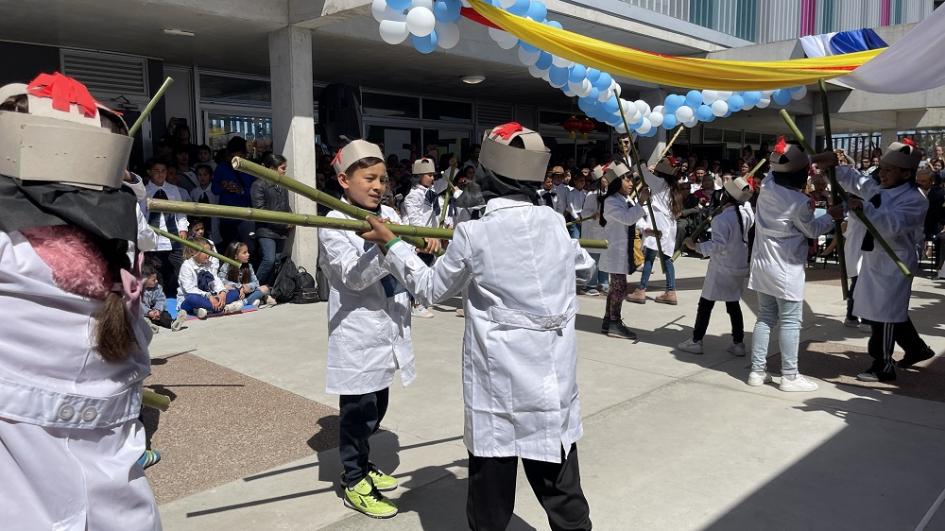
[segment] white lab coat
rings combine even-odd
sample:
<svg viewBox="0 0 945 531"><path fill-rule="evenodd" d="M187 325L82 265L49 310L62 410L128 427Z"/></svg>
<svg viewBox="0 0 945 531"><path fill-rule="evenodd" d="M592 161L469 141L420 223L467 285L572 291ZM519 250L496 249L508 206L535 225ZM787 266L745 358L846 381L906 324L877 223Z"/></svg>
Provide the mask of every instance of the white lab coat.
<svg viewBox="0 0 945 531"><path fill-rule="evenodd" d="M607 222L604 230L608 246L602 253L597 268L605 273L626 274L630 271L630 261L633 250L629 248L630 238L628 230L632 230L635 225L646 218L646 208L640 205L636 205L627 197L620 194L614 194L604 200L604 216Z"/></svg>
<svg viewBox="0 0 945 531"><path fill-rule="evenodd" d="M918 249L924 238L924 222L929 202L917 187L908 183L889 189L882 188L870 177L864 176L849 167L837 167L837 178L840 185L847 191L864 199L864 213L900 259L912 273L918 272ZM863 260L855 292L853 313L862 319L885 323L898 323L907 321L912 279L905 277L877 240L872 251L863 251ZM879 193L881 199L880 206L875 208L868 200Z"/></svg>
<svg viewBox="0 0 945 531"><path fill-rule="evenodd" d="M570 192L574 189L568 185L562 183L559 185L553 186L553 191L555 191L557 195L558 201L555 206L556 211L563 216L568 208Z"/></svg>
<svg viewBox="0 0 945 531"><path fill-rule="evenodd" d="M213 257L209 257L208 262L204 264L200 264L192 257L181 264L178 277L178 286L177 299L178 305L183 304L186 294L192 294L207 297L225 290L225 285L218 276L218 263L213 260ZM213 276L212 291L201 290L198 286L198 273L204 270Z"/></svg>
<svg viewBox="0 0 945 531"><path fill-rule="evenodd" d="M749 272L748 233L755 219L750 204L746 203L744 205L727 207L721 213L714 217L711 223L711 240L696 244L699 254L710 257L710 260L703 286L702 297L712 301L740 301ZM744 230L739 226L738 215L742 218Z"/></svg>
<svg viewBox="0 0 945 531"><path fill-rule="evenodd" d="M142 381L151 372L147 349L151 333L143 319L134 319L133 328L138 345L124 362L105 362L92 344L100 301L65 292L54 283L52 272L20 232L0 233L0 309L6 317L0 339L0 492L0 527L12 529L55 529L64 531L146 529L161 529L154 497L142 469L135 463L145 449L144 431L137 419L140 410Z"/></svg>
<svg viewBox="0 0 945 531"><path fill-rule="evenodd" d="M605 228L600 226L599 220L595 219L589 219L581 223L581 232L582 238L589 239L606 239ZM600 192L594 191L587 194L584 200L581 213L581 217L589 217L598 213L600 207L598 203L598 199Z"/></svg>
<svg viewBox="0 0 945 531"><path fill-rule="evenodd" d="M677 225L675 217L672 211L672 191L666 181L644 168L643 172L645 180L651 192L651 202L658 229L662 235L660 242L663 254L671 257L674 253L675 249ZM656 238L652 236L644 236L642 244L645 248L657 250ZM641 230L654 228L652 222L647 217L639 227Z"/></svg>
<svg viewBox="0 0 945 531"><path fill-rule="evenodd" d="M539 200L539 205L550 206L555 212L562 213L564 209L558 208L561 203L566 202L566 198L563 198L553 187L550 191L543 188L539 188L537 192ZM545 199L546 194L548 194L552 194L551 199L551 205L548 205Z"/></svg>
<svg viewBox="0 0 945 531"><path fill-rule="evenodd" d="M593 268L592 259L567 232L558 214L543 206L534 206L522 196L489 200L483 218L459 225L445 254L429 269L405 243L397 243L388 251L385 266L403 281L421 304L430 305L448 298L466 288L463 363L465 427L464 440L469 452L479 457L518 457L560 464L562 447L566 450L583 435L576 377L577 360L574 323L577 307L575 292L576 271Z"/></svg>
<svg viewBox="0 0 945 531"><path fill-rule="evenodd" d="M165 182L160 188L152 183L146 184L147 198L153 198L158 189L163 189L169 201L184 201L187 193L177 186L170 183ZM189 226L186 214L169 214L174 216L178 232L186 232ZM172 244L170 240L163 236L158 236L156 251L168 251L172 250ZM168 231L163 214L159 216L158 228Z"/></svg>
<svg viewBox="0 0 945 531"><path fill-rule="evenodd" d="M862 252L861 247L865 236L867 232L866 226L854 214L850 213L847 218L847 228L844 234L844 255L847 273L848 277L858 277L862 264Z"/></svg>
<svg viewBox="0 0 945 531"><path fill-rule="evenodd" d="M408 224L413 226L430 227L440 227L440 216L435 215L433 205L428 203L426 200L427 191L431 189L418 184L412 188L403 201L402 210ZM449 207L444 200L444 195L438 194L436 199L439 203L441 210ZM453 222L452 218L448 212L444 221L444 226L451 226ZM436 187L432 187L436 193Z"/></svg>
<svg viewBox="0 0 945 531"><path fill-rule="evenodd" d="M800 301L804 300L805 274L808 249L807 238L816 238L833 227L833 220L829 215L814 219L814 209L809 197L797 190L781 186L775 182L770 173L761 183L755 214L755 236L750 269L749 288L775 297L791 301Z"/></svg>
<svg viewBox="0 0 945 531"><path fill-rule="evenodd" d="M400 368L402 385L409 385L415 377L415 365L410 334L411 318L411 303L409 295L405 290L388 297L381 281L391 273L384 267L384 258L375 245L365 241L354 232L321 228L319 232L319 261L330 286L328 306L328 366L326 376L326 392L343 395L359 395L386 389L392 384L395 371ZM400 224L400 218L394 210L382 205L381 216ZM328 217L351 219L337 211L330 211Z"/></svg>
<svg viewBox="0 0 945 531"><path fill-rule="evenodd" d="M584 190L579 190L568 186L567 197L567 211L573 218L575 220L579 219L584 216L583 211L584 202L588 194L588 192Z"/></svg>

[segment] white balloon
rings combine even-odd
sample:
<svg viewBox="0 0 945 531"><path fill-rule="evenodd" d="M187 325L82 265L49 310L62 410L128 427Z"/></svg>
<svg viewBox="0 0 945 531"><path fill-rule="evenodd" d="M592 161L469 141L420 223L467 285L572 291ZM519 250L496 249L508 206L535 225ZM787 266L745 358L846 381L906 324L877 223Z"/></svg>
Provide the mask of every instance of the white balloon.
<svg viewBox="0 0 945 531"><path fill-rule="evenodd" d="M414 7L409 10L406 19L406 24L410 33L419 37L424 37L430 35L434 30L436 22L435 16L431 10L425 7Z"/></svg>
<svg viewBox="0 0 945 531"><path fill-rule="evenodd" d="M656 113L663 114L664 106L662 105L657 105L651 109L651 114Z"/></svg>
<svg viewBox="0 0 945 531"><path fill-rule="evenodd" d="M718 99L726 100L731 96L733 95L733 91L718 91Z"/></svg>
<svg viewBox="0 0 945 531"><path fill-rule="evenodd" d="M626 129L623 124L624 123L621 123L616 126L615 127L616 132L619 134L624 134L626 133Z"/></svg>
<svg viewBox="0 0 945 531"><path fill-rule="evenodd" d="M371 6L371 10L373 16L377 22L381 22L386 19L386 13L388 6L386 0L373 0Z"/></svg>
<svg viewBox="0 0 945 531"><path fill-rule="evenodd" d="M501 34L506 33L502 30L496 28L488 27L487 31L490 37L497 43L501 38Z"/></svg>
<svg viewBox="0 0 945 531"><path fill-rule="evenodd" d="M558 56L552 55L552 62L554 66L570 68L574 63L564 58Z"/></svg>
<svg viewBox="0 0 945 531"><path fill-rule="evenodd" d="M589 80L585 78L582 82L580 91L576 91L580 97L585 97L589 95L592 91L593 87Z"/></svg>
<svg viewBox="0 0 945 531"><path fill-rule="evenodd" d="M648 119L652 125L652 126L657 127L661 126L664 118L662 112L651 111L650 116L649 114Z"/></svg>
<svg viewBox="0 0 945 531"><path fill-rule="evenodd" d="M795 92L791 95L794 100L800 100L804 98L806 96L807 92L807 87L802 85L799 90Z"/></svg>
<svg viewBox="0 0 945 531"><path fill-rule="evenodd" d="M773 93L775 91L771 90L764 90L762 91L761 92L763 97L766 98L770 99L770 97Z"/></svg>
<svg viewBox="0 0 945 531"><path fill-rule="evenodd" d="M411 8L414 7L424 7L432 11L434 7L434 0L412 0L411 4Z"/></svg>
<svg viewBox="0 0 945 531"><path fill-rule="evenodd" d="M646 134L652 129L653 125L648 118L643 118L641 123L639 127L635 130L640 134Z"/></svg>
<svg viewBox="0 0 945 531"><path fill-rule="evenodd" d="M508 33L504 33L506 34L496 43L500 48L505 50L509 50L515 47L518 43L519 39L513 35Z"/></svg>
<svg viewBox="0 0 945 531"><path fill-rule="evenodd" d="M459 26L455 23L447 23L437 22L435 29L437 34L437 45L443 49L450 49L456 46L460 39L460 33Z"/></svg>
<svg viewBox="0 0 945 531"><path fill-rule="evenodd" d="M527 66L535 65L540 57L540 51L528 51L522 48L518 48L518 58L521 63Z"/></svg>
<svg viewBox="0 0 945 531"><path fill-rule="evenodd" d="M619 103L625 115L629 115L632 111L636 111L636 107L630 101L620 98Z"/></svg>
<svg viewBox="0 0 945 531"><path fill-rule="evenodd" d="M719 100L719 95L718 91L706 89L702 91L703 99L703 104L710 105L715 102Z"/></svg>
<svg viewBox="0 0 945 531"><path fill-rule="evenodd" d="M688 121L694 117L694 113L692 108L687 106L681 106L676 110L675 115L679 123L683 123Z"/></svg>
<svg viewBox="0 0 945 531"><path fill-rule="evenodd" d="M619 97L620 96L622 92L622 88L620 84L614 81L611 85L611 88L615 94Z"/></svg>
<svg viewBox="0 0 945 531"><path fill-rule="evenodd" d="M545 81L550 83L550 68L542 71L541 79Z"/></svg>
<svg viewBox="0 0 945 531"><path fill-rule="evenodd" d="M528 67L528 71L531 76L537 78L542 78L545 71L544 71L533 64Z"/></svg>
<svg viewBox="0 0 945 531"><path fill-rule="evenodd" d="M771 102L770 98L766 97L762 97L756 105L756 107L760 109L764 109L768 107L769 106Z"/></svg>
<svg viewBox="0 0 945 531"><path fill-rule="evenodd" d="M728 111L728 103L724 100L718 100L713 102L711 106L711 110L716 117L721 117L725 115Z"/></svg>
<svg viewBox="0 0 945 531"><path fill-rule="evenodd" d="M576 82L569 80L567 84L567 88L571 91L576 93L580 91L583 84L582 82Z"/></svg>
<svg viewBox="0 0 945 531"><path fill-rule="evenodd" d="M630 123L634 123L638 121L643 117L639 110L634 106L629 113L625 113L628 124Z"/></svg>
<svg viewBox="0 0 945 531"><path fill-rule="evenodd" d="M382 39L387 43L393 45L399 44L406 40L409 34L406 22L389 20L383 20L379 26L379 32Z"/></svg>
<svg viewBox="0 0 945 531"><path fill-rule="evenodd" d="M694 116L691 120L684 122L683 125L687 128L691 128L698 124L699 122L698 118Z"/></svg>
<svg viewBox="0 0 945 531"><path fill-rule="evenodd" d="M611 90L608 88L607 90L599 92L598 100L601 102L605 102L611 100L614 96Z"/></svg>
<svg viewBox="0 0 945 531"><path fill-rule="evenodd" d="M571 97L575 97L576 93L572 90L571 91L570 86L568 86L563 89L563 92L566 96Z"/></svg>
<svg viewBox="0 0 945 531"><path fill-rule="evenodd" d="M639 99L634 101L634 104L642 115L646 116L650 113L651 109L648 103L641 99Z"/></svg>

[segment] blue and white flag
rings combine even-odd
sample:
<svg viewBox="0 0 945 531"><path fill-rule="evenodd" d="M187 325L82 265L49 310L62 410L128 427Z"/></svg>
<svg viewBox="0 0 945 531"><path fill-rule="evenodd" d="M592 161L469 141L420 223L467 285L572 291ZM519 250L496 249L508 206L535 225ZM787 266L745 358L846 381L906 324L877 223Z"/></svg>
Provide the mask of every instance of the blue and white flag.
<svg viewBox="0 0 945 531"><path fill-rule="evenodd" d="M811 58L845 54L888 47L887 43L870 28L861 29L800 37L800 41L806 55Z"/></svg>

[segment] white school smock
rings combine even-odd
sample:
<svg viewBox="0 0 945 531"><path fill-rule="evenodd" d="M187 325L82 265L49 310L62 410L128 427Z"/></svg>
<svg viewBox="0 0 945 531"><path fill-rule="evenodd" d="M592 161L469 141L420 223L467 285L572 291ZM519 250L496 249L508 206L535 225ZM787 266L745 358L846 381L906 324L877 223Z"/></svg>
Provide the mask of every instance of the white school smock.
<svg viewBox="0 0 945 531"><path fill-rule="evenodd" d="M381 280L391 274L384 266L384 257L373 243L365 242L356 232L322 228L318 230L319 240L319 261L330 286L328 305L328 345L326 381L326 393L345 395L360 395L388 388L392 384L395 371L400 368L402 385L409 385L415 377L415 365L410 334L411 318L411 304L409 295L405 290L388 298ZM400 218L393 209L382 205L380 214L394 223L400 223ZM337 211L330 211L328 217L351 219Z"/></svg>
<svg viewBox="0 0 945 531"><path fill-rule="evenodd" d="M143 319L135 319L132 326L139 347L130 350L128 360L106 363L93 344L97 315L103 302L63 291L54 282L51 271L20 232L0 233L0 307L5 319L0 339L0 519L0 527L14 529L52 529L68 531L101 530L140 530L161 529L154 497L141 467L135 463L145 449L144 431L137 419L140 410L142 381L151 372L147 347L151 333Z"/></svg>
<svg viewBox="0 0 945 531"><path fill-rule="evenodd" d="M644 167L643 174L646 182L651 192L651 202L656 222L657 229L661 232L662 236L660 242L663 254L671 257L675 251L677 225L675 217L672 212L672 191L666 181ZM657 246L655 236L644 236L642 243L643 247L657 251ZM653 229L653 223L647 217L639 227L642 235L642 229Z"/></svg>
<svg viewBox="0 0 945 531"><path fill-rule="evenodd" d="M929 202L914 184L906 183L894 188L883 188L870 177L864 176L848 167L837 167L837 178L840 185L850 193L863 198L863 212L876 228L899 258L914 275L918 270L918 249L924 238L924 222ZM855 292L853 313L862 319L885 323L898 323L907 321L912 279L905 277L894 262L887 254L878 241L874 241L873 251L862 251L863 258ZM878 194L880 198L880 207L875 207L869 200Z"/></svg>
<svg viewBox="0 0 945 531"><path fill-rule="evenodd" d="M577 306L575 291L576 271L594 267L589 255L569 235L557 213L543 206L534 206L522 196L489 200L483 218L458 225L446 253L431 267L427 267L403 241L391 246L384 265L412 291L420 304L428 306L466 290L463 349L464 440L468 450L477 457L518 457L560 464L562 447L566 450L583 435L576 377L577 361L574 322Z"/></svg>
<svg viewBox="0 0 945 531"><path fill-rule="evenodd" d="M629 198L618 193L606 198L604 202L604 214L607 224L603 227L608 246L601 254L598 265L599 270L607 273L620 274L627 274L630 270L631 250L627 247L630 245L629 230L646 217L646 209L642 206L634 204Z"/></svg>
<svg viewBox="0 0 945 531"><path fill-rule="evenodd" d="M742 205L734 205L726 208L711 221L711 239L696 245L697 251L704 256L710 257L702 293L703 298L713 301L740 301L749 272L748 232L754 221L754 215L749 203ZM744 229L739 224L738 215L742 218Z"/></svg>
<svg viewBox="0 0 945 531"><path fill-rule="evenodd" d="M184 190L166 181L160 188L151 182L146 185L147 198L153 198L157 190L164 190L167 200L176 201L185 201L184 197L188 195ZM186 232L189 226L188 220L186 215L181 213L171 214L165 214L161 213L159 217L158 228L170 232L165 222L165 215L174 216L178 232ZM172 243L168 238L159 235L157 239L157 244L156 251L168 251L172 250Z"/></svg>
<svg viewBox="0 0 945 531"><path fill-rule="evenodd" d="M761 183L755 214L755 235L750 268L749 289L790 301L802 301L804 297L805 275L808 249L807 238L816 238L833 227L833 220L829 215L814 219L814 209L809 197L799 191L777 184L770 172Z"/></svg>
<svg viewBox="0 0 945 531"><path fill-rule="evenodd" d="M589 239L606 239L605 228L600 226L599 220L595 219L590 219L581 222L581 232L582 238ZM598 199L600 192L594 191L587 194L585 198L581 213L582 217L591 217L599 212L600 206L598 203Z"/></svg>
<svg viewBox="0 0 945 531"><path fill-rule="evenodd" d="M553 186L553 190L557 195L558 200L554 208L557 212L563 216L568 209L570 192L574 189L573 188L563 183L562 184Z"/></svg>
<svg viewBox="0 0 945 531"><path fill-rule="evenodd" d="M569 187L567 194L567 212L572 216L575 221L587 215L582 212L583 210L584 202L588 194L588 192L584 190L579 190L572 187Z"/></svg>
<svg viewBox="0 0 945 531"><path fill-rule="evenodd" d="M844 233L844 256L848 278L857 277L862 265L862 246L863 240L867 232L866 226L862 223L856 215L850 213L847 217L847 227Z"/></svg>
<svg viewBox="0 0 945 531"><path fill-rule="evenodd" d="M177 299L178 305L182 305L187 294L192 294L206 297L223 291L226 289L224 284L218 276L218 265L210 258L206 264L200 264L192 257L182 263L179 271L178 282ZM198 287L198 276L201 271L205 271L213 275L212 290L208 291L203 290Z"/></svg>
<svg viewBox="0 0 945 531"><path fill-rule="evenodd" d="M408 225L434 228L440 226L440 215L436 215L432 204L426 202L426 195L428 191L432 189L436 193L435 187L428 188L418 184L412 188L404 199L402 206L402 210ZM444 195L439 194L435 197L440 206L442 216L442 209L448 208L448 204L445 204ZM448 212L444 221L444 225L451 225L453 221Z"/></svg>

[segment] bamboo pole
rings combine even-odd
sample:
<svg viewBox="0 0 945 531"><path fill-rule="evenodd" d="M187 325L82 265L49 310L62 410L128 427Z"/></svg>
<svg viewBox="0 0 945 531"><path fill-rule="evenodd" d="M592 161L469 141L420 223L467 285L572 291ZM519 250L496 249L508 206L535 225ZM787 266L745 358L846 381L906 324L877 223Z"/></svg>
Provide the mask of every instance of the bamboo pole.
<svg viewBox="0 0 945 531"><path fill-rule="evenodd" d="M444 176L447 180L448 184L446 189L444 193L444 202L439 220L438 227L443 227L446 217L448 213L450 202L452 199L454 189L452 182L448 178ZM437 202L440 198L437 196L435 199Z"/></svg>
<svg viewBox="0 0 945 531"><path fill-rule="evenodd" d="M264 210L245 207L234 207L201 203L181 202L156 199L148 199L148 211L157 212L178 213L206 217L216 217L298 225L360 232L370 230L370 224L366 221ZM403 239L405 236L418 238L453 239L454 229L422 227L386 223L388 228ZM583 240L579 240L582 247L593 249L604 249L608 246L606 240Z"/></svg>
<svg viewBox="0 0 945 531"><path fill-rule="evenodd" d="M890 258L894 261L901 272L907 278L912 278L913 275L906 264L902 262L876 228L861 210L851 210L864 225L869 233L873 236L874 240L880 244ZM799 129L796 124L785 109L781 109L779 114L791 130L795 137L808 153L814 154L814 152L804 136ZM847 201L848 197L846 192L839 186L837 188L843 200Z"/></svg>
<svg viewBox="0 0 945 531"><path fill-rule="evenodd" d="M841 291L843 300L848 300L849 296L848 273L846 267L844 244L844 237L842 231L842 220L834 220L835 233L834 237L837 244L837 250L841 276ZM833 152L834 147L833 142L828 99L825 82L819 79L819 85L820 91L825 132L826 147L828 151ZM831 166L828 170L828 175L831 188L831 192L833 204L838 206L842 201L840 190L840 186L836 178L836 172L835 167Z"/></svg>
<svg viewBox="0 0 945 531"><path fill-rule="evenodd" d="M657 160L662 159L669 151L672 147L684 128L684 125L679 125L676 131L668 144L664 148L661 152Z"/></svg>
<svg viewBox="0 0 945 531"><path fill-rule="evenodd" d="M589 216L585 217L582 217L576 220L571 221L566 223L566 226L570 226L594 219L595 219L595 216Z"/></svg>
<svg viewBox="0 0 945 531"><path fill-rule="evenodd" d="M173 78L168 76L166 78L161 86L151 99L133 124L129 129L128 134L129 137L133 137L153 110L157 103L163 96L173 82Z"/></svg>
<svg viewBox="0 0 945 531"><path fill-rule="evenodd" d="M169 397L155 392L149 389L144 389L142 392L142 406L148 407L162 411L166 411L169 409L171 401Z"/></svg>
<svg viewBox="0 0 945 531"><path fill-rule="evenodd" d="M150 229L156 233L162 236L185 246L214 257L234 267L241 267L241 263L233 259L213 251L206 249L201 245L189 240L156 227L150 226ZM158 202L162 200L154 200ZM151 200L149 200L149 206Z"/></svg>

